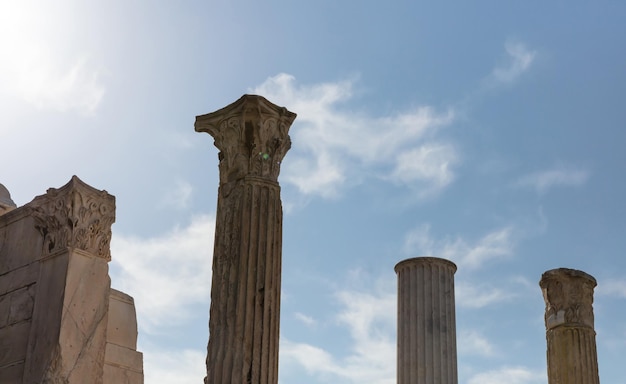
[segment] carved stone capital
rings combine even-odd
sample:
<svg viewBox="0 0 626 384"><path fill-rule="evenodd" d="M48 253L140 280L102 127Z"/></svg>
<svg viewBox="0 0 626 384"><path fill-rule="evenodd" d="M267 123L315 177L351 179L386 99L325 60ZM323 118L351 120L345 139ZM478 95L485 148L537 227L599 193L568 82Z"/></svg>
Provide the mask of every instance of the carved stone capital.
<svg viewBox="0 0 626 384"><path fill-rule="evenodd" d="M545 314L545 323L547 331L562 325L594 328L593 301L593 292L597 282L592 276L582 271L563 268L548 271L543 274L540 283L540 285L546 305Z"/></svg>
<svg viewBox="0 0 626 384"><path fill-rule="evenodd" d="M285 108L277 106L260 96L254 95L244 95L240 99L226 107L214 112L196 117L195 128L196 132L207 132L215 139L214 145L219 149L220 184L224 184L250 176L255 176L276 182L280 171L280 165L284 156L291 146L291 142L288 131L296 116Z"/></svg>
<svg viewBox="0 0 626 384"><path fill-rule="evenodd" d="M109 261L111 257L110 252L111 226L115 220L115 197L104 191L97 190L83 182L78 177L74 176L65 186L57 189L53 188L48 189L46 194L35 198L29 205L36 223L36 227L44 237L44 254L50 254L65 247L70 247L80 249Z"/></svg>

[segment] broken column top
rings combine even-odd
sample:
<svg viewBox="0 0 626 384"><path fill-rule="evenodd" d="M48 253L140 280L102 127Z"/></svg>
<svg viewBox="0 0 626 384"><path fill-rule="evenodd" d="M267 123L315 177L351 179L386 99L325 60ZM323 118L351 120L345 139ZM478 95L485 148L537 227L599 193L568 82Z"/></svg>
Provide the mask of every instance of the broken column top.
<svg viewBox="0 0 626 384"><path fill-rule="evenodd" d="M593 293L594 289L597 285L596 279L592 276L582 271L573 269L562 268L547 271L543 274L539 284L541 288L546 305L545 318L546 329L551 329L562 325L575 326L594 327L593 302Z"/></svg>
<svg viewBox="0 0 626 384"><path fill-rule="evenodd" d="M4 185L0 184L0 215L1 215L16 208L16 205L11 198L11 196L8 190Z"/></svg>
<svg viewBox="0 0 626 384"><path fill-rule="evenodd" d="M217 111L196 117L195 128L196 132L207 132L215 139L214 144L219 150L220 183L223 184L241 179L248 176L254 176L276 182L280 171L280 163L291 146L291 142L288 131L295 118L296 114L274 104L261 96L255 95L243 95L239 100Z"/></svg>

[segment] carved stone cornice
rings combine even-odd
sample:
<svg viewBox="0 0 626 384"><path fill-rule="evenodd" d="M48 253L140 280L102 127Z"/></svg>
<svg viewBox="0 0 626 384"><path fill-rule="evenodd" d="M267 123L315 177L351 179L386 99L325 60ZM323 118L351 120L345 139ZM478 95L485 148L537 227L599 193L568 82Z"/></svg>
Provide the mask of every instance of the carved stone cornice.
<svg viewBox="0 0 626 384"><path fill-rule="evenodd" d="M593 292L597 282L592 276L582 271L563 268L548 271L543 274L540 283L540 285L546 305L545 314L545 323L547 331L563 325L594 328L593 301Z"/></svg>
<svg viewBox="0 0 626 384"><path fill-rule="evenodd" d="M196 117L195 128L196 132L207 132L215 139L214 144L220 151L219 156L220 184L224 184L250 176L255 176L276 182L280 171L280 165L286 153L291 148L291 142L288 131L297 115L283 107L278 107L261 96L253 95L243 95L240 99L226 107L214 112Z"/></svg>
<svg viewBox="0 0 626 384"><path fill-rule="evenodd" d="M28 206L35 220L36 227L44 238L43 247L43 254L47 255L66 247L78 248L110 262L111 257L110 252L111 226L115 220L115 197L102 190L95 189L80 180L76 175L67 184L58 189L52 188L48 189L46 194L35 198Z"/></svg>

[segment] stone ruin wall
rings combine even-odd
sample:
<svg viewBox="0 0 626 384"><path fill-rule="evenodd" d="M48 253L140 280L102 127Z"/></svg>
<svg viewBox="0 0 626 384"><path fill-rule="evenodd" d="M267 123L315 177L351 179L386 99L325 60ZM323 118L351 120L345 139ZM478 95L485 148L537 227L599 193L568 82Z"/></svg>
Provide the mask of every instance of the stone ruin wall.
<svg viewBox="0 0 626 384"><path fill-rule="evenodd" d="M110 252L111 225L115 219L115 198L104 191L95 190L74 176L68 184L58 189L52 189L22 207L16 208L4 186L0 188L0 383L143 384L143 358L141 353L136 351L137 329L135 309L132 297L111 288L108 267Z"/></svg>

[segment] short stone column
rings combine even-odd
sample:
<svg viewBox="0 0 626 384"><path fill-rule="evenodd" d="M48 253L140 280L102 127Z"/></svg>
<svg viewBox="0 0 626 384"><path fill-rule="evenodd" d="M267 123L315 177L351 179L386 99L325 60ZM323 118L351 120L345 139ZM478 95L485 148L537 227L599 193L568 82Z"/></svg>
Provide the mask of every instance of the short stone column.
<svg viewBox="0 0 626 384"><path fill-rule="evenodd" d="M546 271L539 282L546 305L545 316L547 351L548 384L599 384L599 379L594 325L593 302L593 291L597 284L595 279L587 273L577 270L562 268Z"/></svg>
<svg viewBox="0 0 626 384"><path fill-rule="evenodd" d="M395 266L398 279L397 373L397 384L458 384L457 366L454 279L457 265L445 259L430 257L418 257L402 261Z"/></svg>
<svg viewBox="0 0 626 384"><path fill-rule="evenodd" d="M276 106L261 96L245 95L236 102L220 110L196 118L195 131L209 133L215 140L215 146L220 150L219 159L220 180L215 235L209 328L210 333L207 355L207 384L278 384L278 368L282 235L282 210L278 177L282 160L291 145L288 131L296 115L284 108Z"/></svg>

